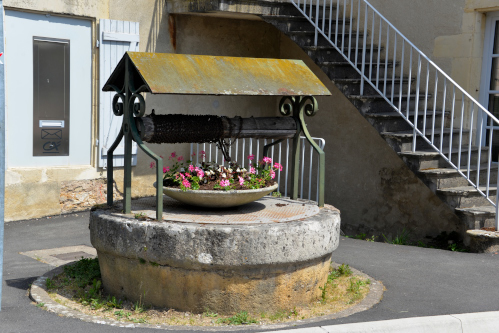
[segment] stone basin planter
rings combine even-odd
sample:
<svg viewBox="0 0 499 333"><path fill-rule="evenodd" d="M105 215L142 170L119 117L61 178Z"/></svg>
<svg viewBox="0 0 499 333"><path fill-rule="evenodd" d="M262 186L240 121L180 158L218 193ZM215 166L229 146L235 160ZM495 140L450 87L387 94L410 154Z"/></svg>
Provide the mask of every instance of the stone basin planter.
<svg viewBox="0 0 499 333"><path fill-rule="evenodd" d="M266 197L249 204L215 212L208 209L191 207L165 196L163 221L143 221L133 218L134 213L154 214L154 203L146 198L132 202L132 215L123 214L118 211L98 210L92 212L90 218L90 235L92 244L97 251L104 289L110 294L149 305L199 313L207 310L219 313L234 313L245 311L257 313L279 309L288 309L320 299L321 288L326 283L332 254L338 245L340 233L340 213L333 207L320 209L315 204L283 198Z"/></svg>
<svg viewBox="0 0 499 333"><path fill-rule="evenodd" d="M219 190L221 191L213 190L189 190L183 191L179 188L163 187L163 193L168 196L179 201L193 206L213 208L225 208L243 205L257 200L274 191L278 188L277 184L264 188L249 190L231 190L227 191Z"/></svg>

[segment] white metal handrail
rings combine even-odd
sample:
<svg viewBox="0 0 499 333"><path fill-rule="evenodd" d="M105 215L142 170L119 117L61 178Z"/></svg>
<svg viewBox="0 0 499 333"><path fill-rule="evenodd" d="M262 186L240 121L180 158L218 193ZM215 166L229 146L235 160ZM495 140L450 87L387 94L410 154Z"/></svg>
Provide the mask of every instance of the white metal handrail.
<svg viewBox="0 0 499 333"><path fill-rule="evenodd" d="M319 157L317 153L309 143L305 137L300 137L301 145L299 198L318 201L319 193ZM273 161L283 165L283 171L277 171L277 182L279 186L279 190L286 198L288 195L288 190L291 179L291 173L290 169L291 161L290 156L292 149L290 143L293 139L287 139L282 142L278 143L270 148L269 153ZM263 147L268 143L274 142L274 140L258 139L249 139L237 139L231 143L229 153L233 161L237 161L242 167L247 167L249 160L246 158L253 153L256 161L263 157ZM204 151L206 155L205 161L211 161L220 164L227 164L224 160L223 155L215 144L197 144L191 143L190 148L190 153L193 158L193 162L200 163L199 152ZM325 145L325 140L321 138L312 138L318 145L323 150ZM311 191L314 187L315 191Z"/></svg>
<svg viewBox="0 0 499 333"><path fill-rule="evenodd" d="M496 208L496 230L499 230L498 213L499 194L492 200L490 181L491 177L493 130L484 133L485 123L488 120L490 129L499 125L499 120L461 87L411 42L366 0L307 0L290 0L294 5L313 26L315 31L314 44L317 48L319 35L325 38L356 70L360 75L360 95L364 96L367 89L365 85L366 80L372 89L388 102L413 129L412 152L416 151L418 137L428 144ZM488 148L486 166L487 170L485 185L480 186L480 172L482 156L482 149L478 149L477 162L472 162L472 145L484 146ZM450 113L450 124L446 124L446 113ZM444 144L444 135L448 132L449 141ZM421 111L423 119L422 124L417 121ZM472 178L472 170L476 165L476 176ZM452 145L458 135L458 147ZM410 89L414 79L414 90ZM389 75L389 66L393 67ZM398 75L396 67L400 67ZM417 56L417 62L412 61ZM461 163L466 158L466 164ZM432 88L431 95L428 88ZM383 50L385 59L382 59Z"/></svg>

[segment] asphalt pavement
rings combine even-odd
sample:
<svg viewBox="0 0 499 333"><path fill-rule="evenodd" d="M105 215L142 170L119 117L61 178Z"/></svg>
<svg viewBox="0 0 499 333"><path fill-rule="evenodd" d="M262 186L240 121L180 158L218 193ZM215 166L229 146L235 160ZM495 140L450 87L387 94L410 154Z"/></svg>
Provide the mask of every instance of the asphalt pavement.
<svg viewBox="0 0 499 333"><path fill-rule="evenodd" d="M458 314L499 310L499 293L495 284L496 279L499 275L499 255L491 254L475 254L364 241L341 237L339 248L333 254L333 261L348 264L382 282L386 289L382 301L370 309L344 318L329 320L296 326L295 328L303 328L406 318ZM158 332L158 329L136 328L120 328L81 321L77 319L58 316L35 306L28 296L28 288L35 279L55 267L21 254L19 252L56 248L65 246L90 245L88 225L89 212L24 221L11 222L5 223L4 258L4 273L2 306L0 313L0 333L33 333L73 332L77 333L138 331L143 332ZM177 332L194 332L191 328L177 330ZM239 331L256 331L240 327Z"/></svg>

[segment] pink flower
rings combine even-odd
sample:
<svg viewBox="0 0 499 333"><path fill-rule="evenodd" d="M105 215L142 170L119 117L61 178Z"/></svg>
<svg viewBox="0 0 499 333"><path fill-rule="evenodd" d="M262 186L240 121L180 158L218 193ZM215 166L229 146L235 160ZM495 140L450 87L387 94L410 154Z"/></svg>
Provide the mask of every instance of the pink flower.
<svg viewBox="0 0 499 333"><path fill-rule="evenodd" d="M184 174L188 177L189 177L193 176L189 173L186 173Z"/></svg>
<svg viewBox="0 0 499 333"><path fill-rule="evenodd" d="M220 186L224 187L229 186L230 186L230 181L228 180L221 180L220 182Z"/></svg>
<svg viewBox="0 0 499 333"><path fill-rule="evenodd" d="M203 169L202 171L201 169L197 171L197 176L200 178L204 178L205 175Z"/></svg>
<svg viewBox="0 0 499 333"><path fill-rule="evenodd" d="M276 162L274 165L274 168L279 169L277 170L281 171L283 170L283 166L279 163Z"/></svg>
<svg viewBox="0 0 499 333"><path fill-rule="evenodd" d="M172 152L169 158L170 159L176 158L177 157L176 152Z"/></svg>
<svg viewBox="0 0 499 333"><path fill-rule="evenodd" d="M167 173L165 172L169 171L169 168L167 167L163 167L163 173Z"/></svg>
<svg viewBox="0 0 499 333"><path fill-rule="evenodd" d="M238 178L240 186L242 186L244 184L244 180L240 175Z"/></svg>
<svg viewBox="0 0 499 333"><path fill-rule="evenodd" d="M186 179L185 178L182 182L183 186L187 188L190 188L191 186L190 182Z"/></svg>
<svg viewBox="0 0 499 333"><path fill-rule="evenodd" d="M166 172L169 172L170 171L170 167L168 165L166 168Z"/></svg>
<svg viewBox="0 0 499 333"><path fill-rule="evenodd" d="M151 162L150 164L150 168L154 168L155 166L155 162Z"/></svg>
<svg viewBox="0 0 499 333"><path fill-rule="evenodd" d="M273 179L275 178L275 171L274 170L270 170L270 174L272 180Z"/></svg>
<svg viewBox="0 0 499 333"><path fill-rule="evenodd" d="M195 157L196 156L196 152L193 152L191 155L191 157Z"/></svg>
<svg viewBox="0 0 499 333"><path fill-rule="evenodd" d="M196 169L195 168L192 164L190 165L189 165L188 169L190 169L188 170L192 172Z"/></svg>
<svg viewBox="0 0 499 333"><path fill-rule="evenodd" d="M202 159L203 159L207 156L206 155L205 151L200 151L199 154Z"/></svg>
<svg viewBox="0 0 499 333"><path fill-rule="evenodd" d="M256 169L254 167L250 167L249 173L254 174L256 173Z"/></svg>
<svg viewBox="0 0 499 333"><path fill-rule="evenodd" d="M267 164L268 163L272 163L272 159L269 157L263 157L263 162Z"/></svg>
<svg viewBox="0 0 499 333"><path fill-rule="evenodd" d="M179 174L182 179L185 180L185 178L184 174L181 173Z"/></svg>
<svg viewBox="0 0 499 333"><path fill-rule="evenodd" d="M256 157L252 154L250 154L248 157L249 160L252 160Z"/></svg>
<svg viewBox="0 0 499 333"><path fill-rule="evenodd" d="M177 159L178 162L179 160L179 162L183 160L183 156L179 156Z"/></svg>

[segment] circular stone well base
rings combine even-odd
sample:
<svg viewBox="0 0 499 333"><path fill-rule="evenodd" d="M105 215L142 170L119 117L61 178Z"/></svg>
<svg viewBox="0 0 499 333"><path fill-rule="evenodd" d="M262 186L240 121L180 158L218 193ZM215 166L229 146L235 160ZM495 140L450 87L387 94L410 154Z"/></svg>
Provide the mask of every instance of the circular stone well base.
<svg viewBox="0 0 499 333"><path fill-rule="evenodd" d="M250 204L221 211L187 206L165 197L163 221L144 221L133 218L136 213L154 217L153 200L137 200L132 207L132 215L126 215L108 210L97 210L91 213L90 222L91 242L97 250L104 288L111 294L154 306L173 308L181 311L229 313L244 311L256 312L290 308L308 303L319 298L321 294L320 288L326 283L331 255L338 245L340 221L339 211L325 208L320 209L314 204L282 198L265 197Z"/></svg>

